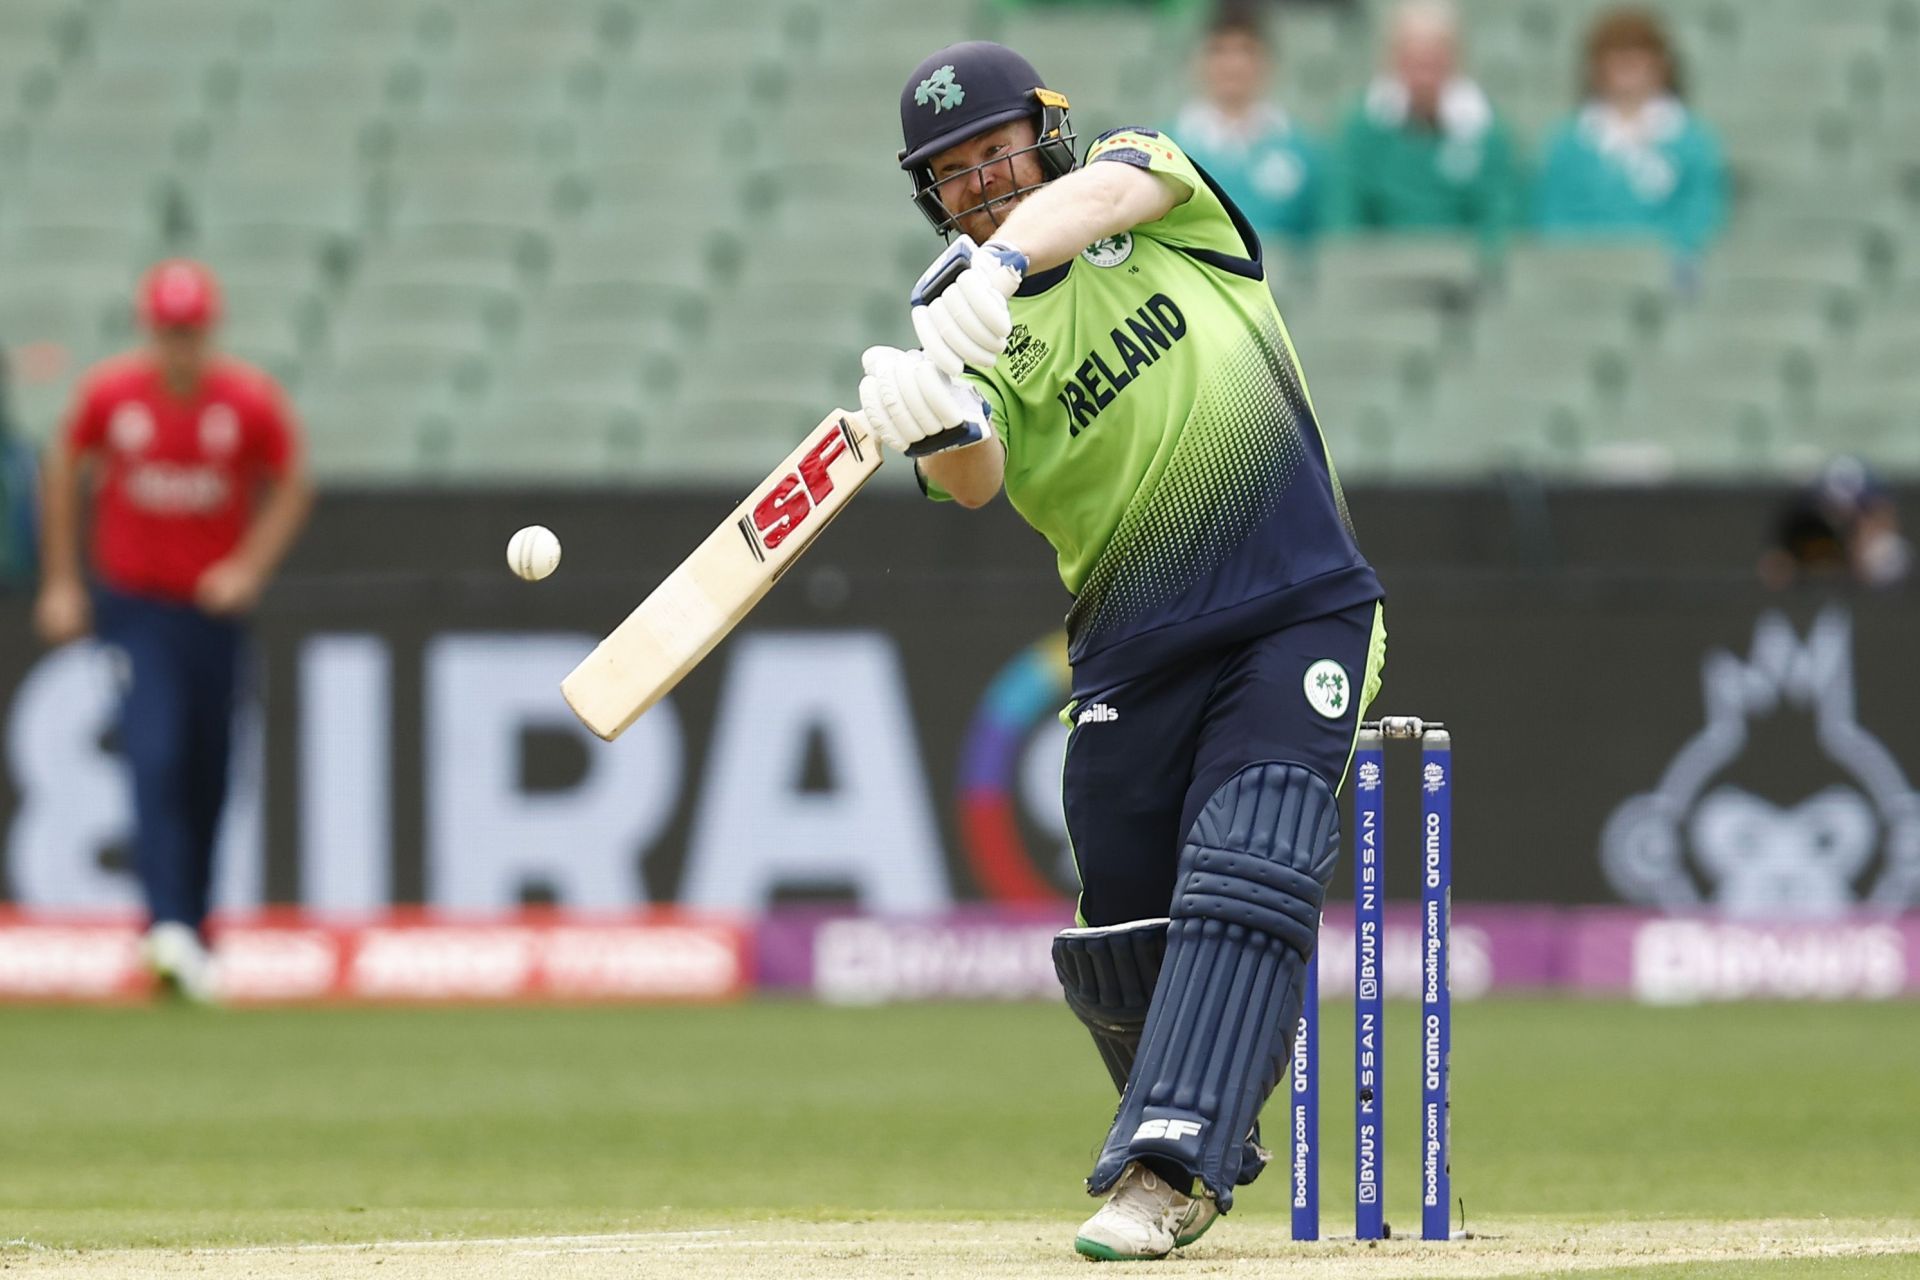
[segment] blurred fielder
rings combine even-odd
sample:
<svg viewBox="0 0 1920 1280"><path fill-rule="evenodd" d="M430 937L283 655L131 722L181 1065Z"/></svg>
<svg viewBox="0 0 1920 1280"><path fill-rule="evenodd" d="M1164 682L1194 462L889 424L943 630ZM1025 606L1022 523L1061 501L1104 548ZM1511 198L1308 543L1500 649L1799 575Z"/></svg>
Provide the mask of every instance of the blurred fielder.
<svg viewBox="0 0 1920 1280"><path fill-rule="evenodd" d="M163 984L194 1000L211 996L204 934L218 827L226 792L244 619L304 522L311 503L297 428L279 389L266 374L215 353L212 334L221 310L217 282L200 264L173 260L156 266L141 284L138 310L149 337L145 348L107 361L87 373L62 436L50 449L44 475L42 582L35 620L44 641L59 645L93 631L124 658L118 739L131 768L136 825L134 859L151 917L145 957ZM82 581L79 527L83 477L91 488L92 597Z"/></svg>
<svg viewBox="0 0 1920 1280"><path fill-rule="evenodd" d="M1265 1164L1255 1120L1282 1074L1338 842L1337 794L1385 658L1381 584L1359 551L1296 358L1264 278L1259 240L1240 213L1168 136L1140 127L1103 134L1077 164L1065 97L1048 90L1027 60L1000 45L967 42L937 52L913 71L900 100L906 170L919 208L950 244L914 288L912 314L921 350L869 349L860 397L870 425L896 451L959 425L965 441L918 461L927 494L978 508L1004 487L1016 509L1051 542L1074 602L1068 620L1074 677L1063 799L1082 884L1080 925L1057 938L1054 955L1070 1006L1087 1025L1123 1097L1087 1186L1108 1201L1079 1231L1075 1248L1096 1259L1158 1258L1199 1237Z"/></svg>

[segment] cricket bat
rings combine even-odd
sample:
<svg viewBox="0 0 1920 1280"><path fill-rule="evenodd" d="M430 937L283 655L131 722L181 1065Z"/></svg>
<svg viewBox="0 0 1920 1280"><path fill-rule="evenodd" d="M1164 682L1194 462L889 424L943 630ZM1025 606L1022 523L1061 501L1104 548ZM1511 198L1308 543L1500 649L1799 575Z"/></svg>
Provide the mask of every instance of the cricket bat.
<svg viewBox="0 0 1920 1280"><path fill-rule="evenodd" d="M883 464L882 448L859 414L837 410L827 416L679 566L562 681L563 696L582 722L599 737L612 741L672 690L751 610Z"/></svg>
<svg viewBox="0 0 1920 1280"><path fill-rule="evenodd" d="M883 450L860 414L836 409L612 632L562 681L562 694L582 722L602 739L612 741L673 689L741 621L882 465ZM973 241L963 236L954 243L967 251L936 267L915 288L926 297L934 297L954 283L969 264ZM975 434L962 424L917 442L908 452L916 458L967 442Z"/></svg>

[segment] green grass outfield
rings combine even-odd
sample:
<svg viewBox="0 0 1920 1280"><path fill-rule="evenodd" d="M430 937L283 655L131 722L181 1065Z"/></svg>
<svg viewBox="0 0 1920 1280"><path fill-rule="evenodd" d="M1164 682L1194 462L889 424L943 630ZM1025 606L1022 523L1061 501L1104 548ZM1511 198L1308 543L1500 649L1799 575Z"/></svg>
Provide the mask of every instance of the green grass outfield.
<svg viewBox="0 0 1920 1280"><path fill-rule="evenodd" d="M1090 1204L1079 1187L1113 1104L1088 1040L1062 1007L967 1005L842 1009L760 1002L733 1007L200 1011L177 1009L0 1009L0 1264L24 1273L161 1274L167 1258L244 1258L234 1246L485 1238L509 1243L437 1255L395 1244L422 1274L509 1275L528 1237L611 1236L572 1247L584 1258L621 1257L621 1275L697 1274L736 1237L752 1251L712 1274L906 1274L892 1266L807 1269L838 1250L925 1248L931 1258L964 1259L972 1238L1006 1255L979 1275L1080 1274L1066 1247ZM1537 1244L1541 1271L1593 1265L1597 1276L1920 1276L1920 1010L1911 1004L1650 1009L1612 1003L1507 1001L1460 1005L1455 1026L1455 1183L1472 1229L1520 1244L1388 1245L1365 1275L1519 1274ZM1286 1246L1284 1157L1181 1267L1213 1258L1222 1274L1261 1274L1300 1255L1334 1275L1359 1245ZM1350 1009L1330 1003L1323 1035L1323 1206L1328 1234L1351 1230ZM1416 1234L1416 1011L1389 1011L1388 1220ZM339 1274L350 1249L326 1257L314 1274Z"/></svg>

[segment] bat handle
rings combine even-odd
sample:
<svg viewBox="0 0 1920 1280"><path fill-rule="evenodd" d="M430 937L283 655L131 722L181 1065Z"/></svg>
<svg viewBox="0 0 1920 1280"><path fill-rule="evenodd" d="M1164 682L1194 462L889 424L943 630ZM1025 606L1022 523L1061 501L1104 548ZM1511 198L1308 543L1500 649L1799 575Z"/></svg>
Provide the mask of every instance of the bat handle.
<svg viewBox="0 0 1920 1280"><path fill-rule="evenodd" d="M938 297L954 284L962 274L971 267L973 244L967 239L965 246L934 273L917 284L911 300L916 304L925 304Z"/></svg>
<svg viewBox="0 0 1920 1280"><path fill-rule="evenodd" d="M907 455L916 459L946 450L976 443L984 438L984 432L976 426L961 425L947 429L918 441L908 448Z"/></svg>
<svg viewBox="0 0 1920 1280"><path fill-rule="evenodd" d="M907 456L917 458L945 450L979 442L984 436L984 432L977 426L964 424L950 428L917 442L907 450ZM851 410L843 415L861 435L870 437L872 433L863 413Z"/></svg>

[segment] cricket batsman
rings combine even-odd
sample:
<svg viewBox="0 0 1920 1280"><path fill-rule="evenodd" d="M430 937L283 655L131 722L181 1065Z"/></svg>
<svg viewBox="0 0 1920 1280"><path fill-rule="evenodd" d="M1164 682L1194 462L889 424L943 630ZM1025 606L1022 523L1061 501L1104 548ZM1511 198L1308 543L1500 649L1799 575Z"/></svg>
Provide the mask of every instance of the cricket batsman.
<svg viewBox="0 0 1920 1280"><path fill-rule="evenodd" d="M1336 798L1385 659L1381 584L1359 551L1303 376L1266 282L1258 236L1215 183L1164 133L1133 127L1101 135L1078 163L1066 102L1015 51L976 41L939 50L913 71L900 98L905 170L918 208L949 243L910 296L919 350L868 349L859 396L869 424L891 449L913 452L926 494L979 508L1004 487L1016 510L1051 542L1073 603L1068 618L1073 679L1063 801L1081 883L1079 925L1056 938L1054 956L1070 1008L1087 1025L1122 1100L1086 1185L1106 1202L1078 1231L1077 1251L1100 1260L1160 1258L1198 1238L1265 1164L1255 1122L1283 1073L1339 839Z"/></svg>
<svg viewBox="0 0 1920 1280"><path fill-rule="evenodd" d="M131 770L135 817L134 862L151 916L144 955L163 985L192 1000L211 998L210 965L204 937L219 820L225 802L245 618L304 522L311 502L296 423L268 375L216 353L212 337L220 315L220 292L209 269L177 259L154 267L139 287L138 311L148 337L143 349L105 361L83 379L66 429L49 450L43 475L42 587L36 606L36 626L47 644L62 644L93 631L122 658L119 742ZM83 489L91 496L93 592L82 577L79 533Z"/></svg>

